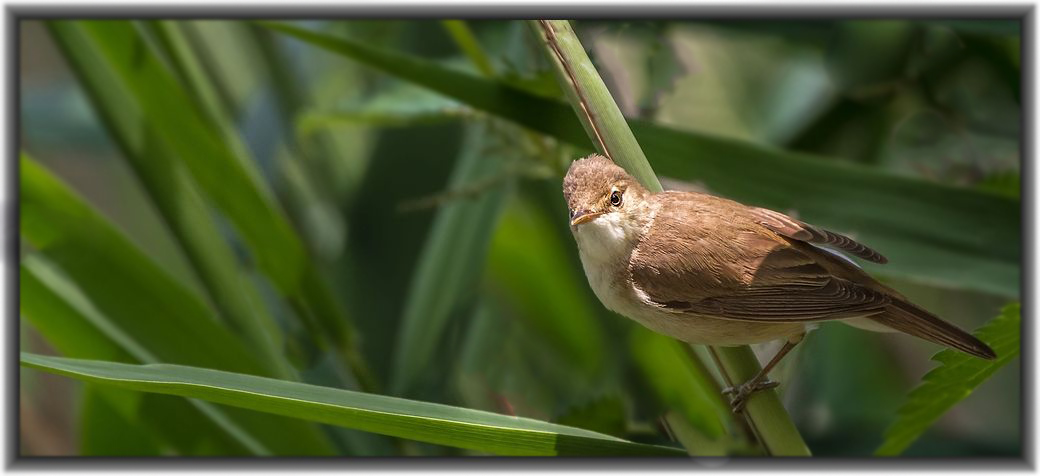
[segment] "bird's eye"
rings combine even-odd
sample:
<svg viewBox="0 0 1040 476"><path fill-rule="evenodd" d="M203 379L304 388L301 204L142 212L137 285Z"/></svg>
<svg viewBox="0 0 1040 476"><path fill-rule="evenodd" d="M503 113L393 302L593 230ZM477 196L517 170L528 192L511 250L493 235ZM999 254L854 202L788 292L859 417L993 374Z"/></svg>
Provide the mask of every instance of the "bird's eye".
<svg viewBox="0 0 1040 476"><path fill-rule="evenodd" d="M616 207L620 207L622 203L622 195L620 191L614 190L610 196L610 202L612 206Z"/></svg>

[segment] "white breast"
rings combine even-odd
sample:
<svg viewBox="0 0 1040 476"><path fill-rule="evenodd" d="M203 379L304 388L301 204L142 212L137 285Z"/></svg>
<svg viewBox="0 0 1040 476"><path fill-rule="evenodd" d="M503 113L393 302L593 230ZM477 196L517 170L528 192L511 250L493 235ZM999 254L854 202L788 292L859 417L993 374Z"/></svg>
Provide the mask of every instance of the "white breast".
<svg viewBox="0 0 1040 476"><path fill-rule="evenodd" d="M593 291L604 305L613 311L630 317L636 312L633 291L626 278L631 254L643 231L639 225L632 226L624 222L622 214L614 212L603 215L590 222L573 228L584 270Z"/></svg>

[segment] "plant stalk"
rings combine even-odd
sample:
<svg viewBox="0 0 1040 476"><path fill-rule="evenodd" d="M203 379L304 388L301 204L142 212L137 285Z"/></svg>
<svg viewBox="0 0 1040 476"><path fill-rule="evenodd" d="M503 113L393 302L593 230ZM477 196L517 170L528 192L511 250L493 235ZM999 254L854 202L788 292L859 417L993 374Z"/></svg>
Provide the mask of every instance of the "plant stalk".
<svg viewBox="0 0 1040 476"><path fill-rule="evenodd" d="M547 49L563 88L593 144L605 156L624 168L652 192L662 192L662 187L621 112L567 20L531 20L532 26ZM743 414L765 448L771 455L794 456L809 456L810 452L780 401L775 389L755 393L749 399ZM760 370L760 366L749 346L734 347L709 347L721 374L729 385L740 385Z"/></svg>

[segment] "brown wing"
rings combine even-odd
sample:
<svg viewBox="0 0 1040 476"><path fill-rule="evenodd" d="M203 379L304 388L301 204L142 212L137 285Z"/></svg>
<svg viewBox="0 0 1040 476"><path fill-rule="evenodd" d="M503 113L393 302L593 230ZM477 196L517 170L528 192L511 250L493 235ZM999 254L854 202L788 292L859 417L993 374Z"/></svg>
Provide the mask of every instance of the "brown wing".
<svg viewBox="0 0 1040 476"><path fill-rule="evenodd" d="M846 236L815 227L775 211L762 208L749 207L757 222L775 232L789 238L816 244L833 247L847 252L863 259L882 264L887 263L887 259L878 252Z"/></svg>
<svg viewBox="0 0 1040 476"><path fill-rule="evenodd" d="M654 197L663 202L651 227L633 254L629 268L633 284L648 302L669 311L711 316L728 319L772 322L783 321L805 321L870 316L882 312L890 300L885 294L831 274L821 263L823 252L808 245L790 241L759 226L751 215L740 205L705 195L671 192Z"/></svg>

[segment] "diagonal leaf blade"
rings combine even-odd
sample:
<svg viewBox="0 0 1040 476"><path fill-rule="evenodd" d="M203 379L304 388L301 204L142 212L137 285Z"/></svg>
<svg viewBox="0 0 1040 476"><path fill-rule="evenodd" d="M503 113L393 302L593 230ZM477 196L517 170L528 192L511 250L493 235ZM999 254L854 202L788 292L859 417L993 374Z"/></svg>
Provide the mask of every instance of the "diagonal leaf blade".
<svg viewBox="0 0 1040 476"><path fill-rule="evenodd" d="M112 352L112 346L139 362L172 362L225 369L252 374L265 374L264 370L249 347L214 318L211 311L198 296L166 273L55 177L24 154L20 163L21 211L21 236L35 249L80 288L79 313L89 326L97 331L82 335L54 334L64 341L75 341L80 337L102 335L115 344L104 347L104 352ZM199 407L224 428L246 428L238 439L248 441L256 436L273 454L327 454L332 450L317 429L289 420L271 421L271 417L246 414L234 415L224 424L228 416L209 408ZM38 293L26 295L36 300L23 301L23 310L34 307L36 319L53 318L49 311L68 311L78 303L68 301L68 294L62 295L69 305L47 301L45 289L37 286ZM48 282L37 272L37 276L44 286ZM70 347L85 352L95 352L81 347ZM285 430L293 426L292 438ZM30 265L28 271L39 271ZM89 306L83 306L89 297Z"/></svg>
<svg viewBox="0 0 1040 476"><path fill-rule="evenodd" d="M110 67L97 43L89 40L82 29L73 24L51 23L50 28L53 36L91 100L94 107L125 156L128 162L180 244L220 313L249 338L251 343L263 350L267 367L275 369L283 376L291 374L277 350L281 339L280 332L272 318L259 307L251 305L249 292L255 295L256 290L246 285L230 248L221 235L197 185L184 165L170 149L161 145L164 132L156 129L150 119L143 115L141 104L133 95L125 94L123 87L112 87L123 82L114 68Z"/></svg>
<svg viewBox="0 0 1040 476"><path fill-rule="evenodd" d="M639 444L585 430L533 420L444 405L330 388L214 370L165 364L147 365L132 365L110 362L71 359L22 353L21 361L24 366L96 383L107 384L134 390L203 399L212 402L422 441L503 455L681 455L685 453L674 448Z"/></svg>
<svg viewBox="0 0 1040 476"><path fill-rule="evenodd" d="M93 385L85 385L80 400L80 454L87 456L160 456L162 448L156 434L151 432L149 428L138 421L137 415L142 397L146 394Z"/></svg>
<svg viewBox="0 0 1040 476"><path fill-rule="evenodd" d="M882 456L897 456L907 448L947 411L970 394L994 373L1020 354L1021 318L1021 307L1018 302L1005 307L999 315L976 332L977 337L991 346L997 355L997 359L988 361L976 358L951 349L946 349L936 354L932 359L941 365L927 373L922 379L921 384L910 392L905 403L899 410L897 418L885 433L885 440L874 454Z"/></svg>
<svg viewBox="0 0 1040 476"><path fill-rule="evenodd" d="M272 355L280 339L270 321L255 315L256 293L244 286L241 278L219 264L225 258L215 251L213 237L192 223L200 216L194 185L224 213L248 245L259 267L284 295L288 296L303 319L317 325L311 327L317 338L331 343L351 367L361 386L371 390L376 385L357 353L350 322L312 261L308 260L302 244L242 144L213 98L214 94L184 49L187 45L161 33L174 31L159 26L153 28L171 49L172 62L183 70L187 81L200 91L210 91L207 101L197 102L163 61L133 21L54 21L47 24L74 64L80 65L86 85L93 95L107 99L97 102L117 137L133 151L161 150L157 165L138 157L132 161L147 184L165 196L157 199L162 211L189 249L206 282L216 289L223 305L260 348ZM280 359L272 358L274 367L286 375L292 372ZM184 203L175 200L182 195L166 193L170 190L186 191ZM162 181L168 171L173 185ZM117 100L112 100L112 91L118 91Z"/></svg>
<svg viewBox="0 0 1040 476"><path fill-rule="evenodd" d="M449 184L450 188L457 192L468 187L479 187L476 197L459 197L439 209L426 242L409 290L399 330L393 384L394 394L403 395L414 385L421 375L429 372L429 364L444 333L450 316L468 298L473 298L472 290L478 280L500 209L510 187L493 182L505 171L506 161L502 156L487 156L486 136L489 132L484 124L477 123L468 126L466 138Z"/></svg>
<svg viewBox="0 0 1040 476"><path fill-rule="evenodd" d="M596 304L590 302L582 288L585 278L569 266L565 249L557 238L545 212L522 200L515 200L507 207L493 236L487 266L488 279L517 312L524 324L541 335L559 356L588 375L600 375L604 369L607 350L605 333L595 314Z"/></svg>
<svg viewBox="0 0 1040 476"><path fill-rule="evenodd" d="M729 409L719 396L718 390L710 380L710 376L693 367L694 363L683 351L682 346L687 345L639 326L633 326L630 345L635 362L642 369L642 374L663 404L675 411L677 416L684 419L696 431L712 440L720 440L726 433L726 424L729 419Z"/></svg>
<svg viewBox="0 0 1040 476"><path fill-rule="evenodd" d="M155 362L154 357L132 337L123 332L94 306L87 297L52 264L34 252L24 257L20 267L20 313L24 322L36 329L59 353L69 357L130 362ZM200 446L216 449L222 454L231 455L269 454L267 447L251 438L207 402L172 399L161 395L148 395L135 402L129 402L127 397L113 399L114 392L94 392L94 403L88 402L92 397L83 395L83 431L88 431L88 414L104 400L111 409L124 409L129 405L151 409L139 412L140 422L147 425L152 434L183 455L195 454L194 449ZM133 418L125 411L119 416L128 422ZM178 415L173 420L167 415Z"/></svg>
<svg viewBox="0 0 1040 476"><path fill-rule="evenodd" d="M326 107L302 112L296 121L296 135L301 139L311 138L320 132L352 126L398 127L429 124L436 124L464 119L474 115L469 108L451 99L414 86L408 84L377 93L373 97L331 109Z"/></svg>
<svg viewBox="0 0 1040 476"><path fill-rule="evenodd" d="M178 362L193 365L218 365L230 370L258 374L264 372L252 357L252 352L214 318L211 312L198 296L166 273L55 177L24 154L21 161L21 232L26 241L70 276L106 315L117 321L123 332L135 336L147 351L161 361Z"/></svg>
<svg viewBox="0 0 1040 476"><path fill-rule="evenodd" d="M153 52L133 23L128 21L56 21L49 24L55 35L71 46L78 44L79 48L68 50L74 54L83 50L106 64L123 88L123 92L134 99L143 119L147 120L158 135L154 138L184 163L199 186L220 208L237 227L256 255L259 265L282 290L293 291L299 284L305 259L302 245L254 167L221 137L221 130L213 117L203 112Z"/></svg>

